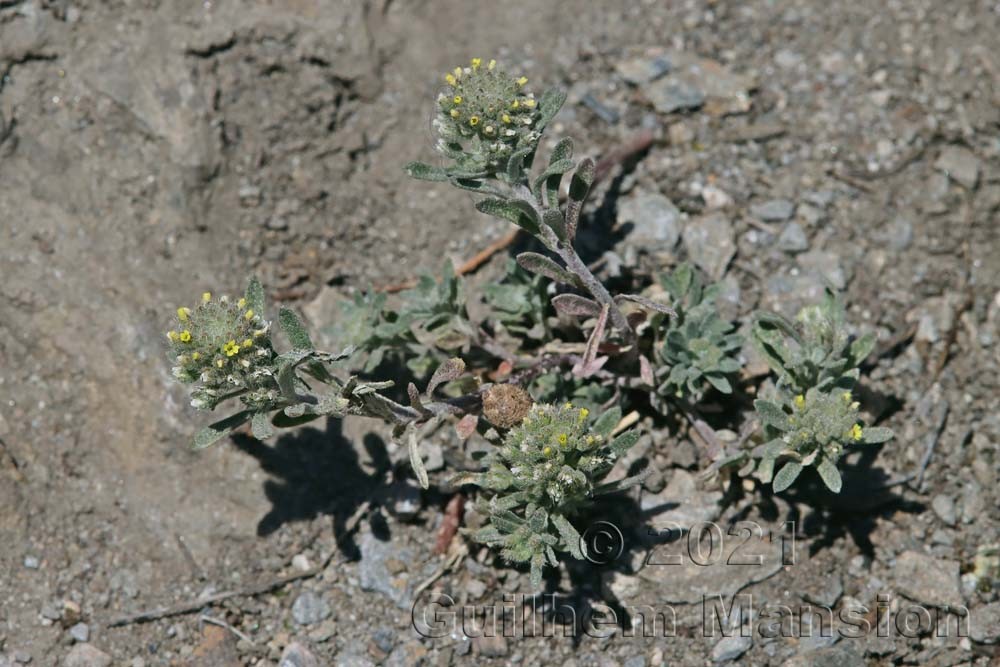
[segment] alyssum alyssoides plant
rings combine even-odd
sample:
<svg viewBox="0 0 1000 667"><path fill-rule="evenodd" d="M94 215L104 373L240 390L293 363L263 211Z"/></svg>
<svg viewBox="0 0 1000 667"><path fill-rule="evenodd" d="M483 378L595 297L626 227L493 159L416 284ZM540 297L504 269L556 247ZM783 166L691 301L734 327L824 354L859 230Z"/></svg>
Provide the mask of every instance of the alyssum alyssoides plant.
<svg viewBox="0 0 1000 667"><path fill-rule="evenodd" d="M238 400L243 409L198 431L193 442L197 449L209 446L249 421L255 438L265 439L273 434L273 427L296 426L324 416L342 417L351 414L380 418L396 427L396 435L407 434L420 483L427 487L426 473L416 451L417 429L452 414L462 414L467 403L477 401L477 397L436 400L433 395L437 386L461 376L465 367L460 359L449 359L439 365L422 395L412 383L408 388L410 406L404 406L377 392L393 385L392 381L362 382L355 376L337 377L337 364L353 353L351 347L335 354L317 350L297 315L288 308L279 309L277 322L292 348L279 354L272 341L272 323L264 319L265 305L263 288L257 279L251 279L244 295L236 300L223 296L215 299L206 291L196 308L181 307L177 310L175 327L166 333L175 362L174 377L190 387L191 403L196 409L211 411L228 399Z"/></svg>
<svg viewBox="0 0 1000 667"><path fill-rule="evenodd" d="M765 483L773 481L774 491L781 491L789 487L806 466L814 466L826 486L835 493L840 493L843 481L836 463L851 446L886 442L894 436L889 428L864 426L853 390L860 376L859 366L874 347L874 336L867 335L852 341L847 336L844 307L829 291L821 303L801 309L793 323L776 314L759 313L755 316L752 331L753 342L777 375L777 385L755 402L755 409L764 426L764 444L756 449L758 460L754 474ZM753 470L754 462L750 461L744 472Z"/></svg>
<svg viewBox="0 0 1000 667"><path fill-rule="evenodd" d="M621 410L615 407L592 420L589 410L567 403L561 406L535 404L523 419L506 434L501 444L486 457L485 472L461 474L452 479L452 484L474 484L483 490L477 500L477 510L488 519L485 526L470 533L474 540L496 547L507 561L530 564L532 588L539 589L545 565L558 565L557 552L567 552L577 559L584 559L586 546L570 520L588 511L599 496L621 490L641 481L641 476L608 483L602 483L617 460L635 444L640 434L633 429L612 437L612 433L621 418Z"/></svg>
<svg viewBox="0 0 1000 667"><path fill-rule="evenodd" d="M725 397L738 391L741 342L732 323L720 318L714 303L718 288L702 284L693 268L685 264L659 279L671 303L633 293L613 295L574 250L583 204L597 175L593 159L575 160L572 139L559 140L543 165L534 165L541 138L566 96L553 89L535 98L526 79L479 59L446 74L434 110L440 166L412 162L404 168L414 178L448 183L481 196L475 208L519 226L537 240L543 252L521 252L504 281L484 290L487 317L475 322L461 279L448 264L440 281L427 277L390 307L386 295L359 295L344 304L338 320L324 330L344 349L334 352L319 351L292 310L279 309L276 328L266 318L263 289L255 279L237 300L205 296L197 307L179 309L169 341L177 379L190 387L194 407L211 411L224 403L240 405L234 414L198 432L196 446L208 446L247 422L256 437L324 416L365 415L393 424L393 438L406 441L412 466L422 486L430 484L419 451L420 440L447 421L457 421L456 431L463 440L477 430L495 444L482 471L454 480L480 486L477 504L488 523L472 537L498 548L507 560L530 563L534 584L562 552L584 556L574 526L604 492L639 483L635 476L609 485L604 479L636 438L634 431L611 437L622 411L653 407L652 419L678 408L694 428L705 427L694 405L709 400L726 410ZM852 393L860 362L872 347L869 337L851 342L845 333L843 308L832 298L801 313L795 323L765 313L755 316L752 338L776 372L776 382L755 402L762 432L749 431L732 452L724 444L713 445L713 467L753 474L779 491L788 487L804 467L813 465L832 490L841 488L837 462L847 447L886 440L892 433L863 423ZM377 379L385 360L403 363L415 377L406 387L407 405L381 394L394 383ZM655 296L655 284L632 275L632 290ZM492 373L506 384L480 381ZM463 359L469 360L476 378L469 378ZM275 335L280 330L288 342L285 350Z"/></svg>

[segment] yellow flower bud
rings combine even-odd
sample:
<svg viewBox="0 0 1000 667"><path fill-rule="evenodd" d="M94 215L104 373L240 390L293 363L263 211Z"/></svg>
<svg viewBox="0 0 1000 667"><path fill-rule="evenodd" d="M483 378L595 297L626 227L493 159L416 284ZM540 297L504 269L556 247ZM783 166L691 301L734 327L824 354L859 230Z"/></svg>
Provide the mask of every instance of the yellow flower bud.
<svg viewBox="0 0 1000 667"><path fill-rule="evenodd" d="M190 313L189 309L185 307L181 307L177 309L177 313L179 320L183 322L187 321Z"/></svg>

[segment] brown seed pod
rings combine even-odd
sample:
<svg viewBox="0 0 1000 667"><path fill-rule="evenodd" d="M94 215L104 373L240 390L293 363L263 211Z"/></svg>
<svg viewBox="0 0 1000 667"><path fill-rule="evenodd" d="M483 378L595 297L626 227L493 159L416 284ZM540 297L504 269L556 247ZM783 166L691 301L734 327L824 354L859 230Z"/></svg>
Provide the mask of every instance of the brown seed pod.
<svg viewBox="0 0 1000 667"><path fill-rule="evenodd" d="M534 403L528 392L518 385L510 384L500 384L492 387L485 393L483 400L483 414L488 421L499 428L508 429L518 425L527 415Z"/></svg>

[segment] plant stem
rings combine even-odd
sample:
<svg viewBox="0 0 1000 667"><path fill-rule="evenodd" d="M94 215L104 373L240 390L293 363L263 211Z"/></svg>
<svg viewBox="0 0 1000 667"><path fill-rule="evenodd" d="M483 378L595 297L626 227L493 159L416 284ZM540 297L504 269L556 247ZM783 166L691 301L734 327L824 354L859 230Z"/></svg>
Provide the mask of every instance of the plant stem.
<svg viewBox="0 0 1000 667"><path fill-rule="evenodd" d="M539 239L551 250L559 255L569 270L578 276L599 305L609 305L609 314L612 323L625 339L626 344L634 346L636 342L636 334L610 293L593 274L577 253L571 242L563 243L556 235L554 231L543 223L546 208L537 201L527 184L520 184L512 188L514 197L529 202L535 211L540 231Z"/></svg>

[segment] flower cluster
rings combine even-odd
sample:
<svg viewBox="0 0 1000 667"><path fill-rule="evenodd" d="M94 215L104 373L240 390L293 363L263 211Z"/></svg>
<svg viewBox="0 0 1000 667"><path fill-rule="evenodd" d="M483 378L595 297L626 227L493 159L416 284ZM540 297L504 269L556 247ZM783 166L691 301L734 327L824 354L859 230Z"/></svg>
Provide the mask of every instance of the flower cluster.
<svg viewBox="0 0 1000 667"><path fill-rule="evenodd" d="M469 67L458 67L445 75L446 87L438 96L438 112L434 125L439 135L438 150L446 156L460 160L472 160L469 164L470 169L497 169L517 149L537 143L540 134L536 127L539 114L538 103L533 94L524 92L527 77L516 78L499 68L493 59L485 65L480 58L473 58Z"/></svg>
<svg viewBox="0 0 1000 667"><path fill-rule="evenodd" d="M270 325L249 306L245 297L234 301L225 296L215 299L207 291L196 309L182 307L177 310L176 328L167 333L171 351L176 363L172 372L178 380L186 384L197 384L192 390L192 405L199 409L211 410L222 400L238 396L244 404L251 408L261 408L272 405L280 394L274 375L275 355L269 335Z"/></svg>
<svg viewBox="0 0 1000 667"><path fill-rule="evenodd" d="M621 409L613 408L592 421L589 409L565 405L535 404L518 426L508 432L502 445L488 455L484 472L456 477L455 482L476 484L484 489L488 498L480 496L477 506L481 513L489 516L489 524L472 535L476 540L498 548L505 559L512 562L531 562L532 583L537 589L545 565L557 565L556 551L567 551L577 558L584 558L579 534L568 519L591 505L596 496L619 490L637 482L635 477L609 484L600 483L617 461L638 440L638 431L629 431L612 439L612 433L621 418Z"/></svg>
<svg viewBox="0 0 1000 667"><path fill-rule="evenodd" d="M760 460L755 475L765 483L773 481L774 491L781 491L789 487L806 466L813 465L828 488L837 494L843 485L836 463L849 445L882 443L894 437L890 428L863 427L852 391L860 376L859 366L874 347L874 336L868 335L852 341L847 333L845 307L829 291L821 303L803 308L792 322L776 314L756 313L752 331L754 343L777 375L777 383L767 398L755 401L756 412L764 424L765 444L759 447ZM787 460L775 475L774 470L778 459Z"/></svg>
<svg viewBox="0 0 1000 667"><path fill-rule="evenodd" d="M859 444L875 444L884 442L893 436L889 429L877 427L863 427L859 413L859 404L848 390L829 392L814 388L783 403L762 399L755 401L755 407L765 426L765 437L770 440L763 447L761 461L757 468L757 476L770 481L777 459L782 458L790 459L774 477L774 491L782 491L792 483L805 466L814 465L830 491L839 492L842 482L836 465L848 446Z"/></svg>

